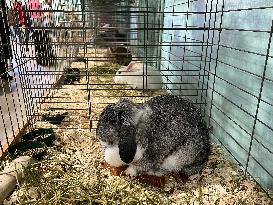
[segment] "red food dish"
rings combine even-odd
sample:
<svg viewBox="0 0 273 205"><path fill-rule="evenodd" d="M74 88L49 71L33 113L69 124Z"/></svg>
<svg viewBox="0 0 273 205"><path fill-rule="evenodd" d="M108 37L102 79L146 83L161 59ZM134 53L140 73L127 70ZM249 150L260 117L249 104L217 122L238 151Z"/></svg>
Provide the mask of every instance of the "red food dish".
<svg viewBox="0 0 273 205"><path fill-rule="evenodd" d="M166 183L166 178L170 176L162 176L146 175L142 175L134 178L136 180L142 183L144 183L152 186L161 188L162 186L163 188ZM103 161L105 162L101 162L101 166L106 169L110 171L110 173L114 176L125 176L127 175L123 172L127 169L128 166L114 167L110 165L107 162ZM181 180L183 181L181 182L185 182L188 178L185 174L181 173L174 173L170 175L172 176Z"/></svg>

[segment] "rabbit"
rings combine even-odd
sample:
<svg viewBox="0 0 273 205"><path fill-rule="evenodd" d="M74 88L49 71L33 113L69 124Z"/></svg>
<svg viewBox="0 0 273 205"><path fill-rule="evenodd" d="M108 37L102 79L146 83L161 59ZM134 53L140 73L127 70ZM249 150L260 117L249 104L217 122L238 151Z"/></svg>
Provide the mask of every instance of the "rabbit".
<svg viewBox="0 0 273 205"><path fill-rule="evenodd" d="M112 62L115 63L120 64L118 65L128 66L129 64L132 60L132 55L130 51L126 47L118 46L116 47L110 47L109 50L109 57Z"/></svg>
<svg viewBox="0 0 273 205"><path fill-rule="evenodd" d="M115 83L124 84L126 84L134 89L145 89L154 90L161 89L162 87L162 82L163 84L162 77L160 71L155 68L151 66L147 66L146 70L146 66L142 63L131 62L126 68L126 66L122 66L116 73L114 80Z"/></svg>
<svg viewBox="0 0 273 205"><path fill-rule="evenodd" d="M107 163L115 167L128 166L124 173L132 177L148 174L148 175L161 176L172 173L182 173L189 176L200 172L207 162L210 151L210 141L207 127L202 119L200 111L189 101L177 96L171 95L163 95L154 97L142 104L137 104L126 98L121 98L117 103L106 106L100 114L96 131L96 135L104 149L104 158Z"/></svg>

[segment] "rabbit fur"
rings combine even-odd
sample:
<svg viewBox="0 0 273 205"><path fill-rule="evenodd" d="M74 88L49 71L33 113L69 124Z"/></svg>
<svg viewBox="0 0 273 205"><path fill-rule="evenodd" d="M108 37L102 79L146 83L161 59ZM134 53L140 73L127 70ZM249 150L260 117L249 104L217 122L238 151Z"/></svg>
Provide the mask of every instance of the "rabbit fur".
<svg viewBox="0 0 273 205"><path fill-rule="evenodd" d="M125 47L120 46L116 46L114 47L110 47L109 50L109 54L110 60L114 63L116 63L120 65L127 66L129 65L132 60L132 55L130 51Z"/></svg>
<svg viewBox="0 0 273 205"><path fill-rule="evenodd" d="M114 79L115 83L124 84L126 84L134 89L148 89L152 90L156 89L161 89L162 87L162 82L163 84L162 77L160 71L155 68L151 66L147 66L146 70L146 66L142 63L131 62L128 66L123 66L117 71L115 76Z"/></svg>
<svg viewBox="0 0 273 205"><path fill-rule="evenodd" d="M210 150L210 142L207 127L202 119L200 111L194 107L192 103L180 97L171 95L163 95L154 97L142 104L137 104L126 98L122 99L116 103L106 106L100 115L96 130L96 134L104 150L104 159L112 166L119 167L125 165L129 165L125 172L126 175L135 176L146 174L160 176L173 172L182 172L189 176L200 172L206 163Z"/></svg>

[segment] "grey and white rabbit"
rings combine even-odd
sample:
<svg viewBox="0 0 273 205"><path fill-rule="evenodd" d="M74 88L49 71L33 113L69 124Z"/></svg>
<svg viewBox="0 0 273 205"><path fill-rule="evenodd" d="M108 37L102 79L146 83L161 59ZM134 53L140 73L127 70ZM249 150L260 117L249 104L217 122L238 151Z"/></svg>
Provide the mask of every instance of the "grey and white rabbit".
<svg viewBox="0 0 273 205"><path fill-rule="evenodd" d="M147 66L147 69L146 66L142 63L132 62L127 66L122 66L116 73L114 80L115 83L124 84L126 84L134 89L147 89L154 90L161 89L162 87L162 82L163 84L162 77L160 71L155 68L151 66Z"/></svg>
<svg viewBox="0 0 273 205"><path fill-rule="evenodd" d="M137 104L125 98L114 104L106 106L100 115L97 127L96 134L104 149L104 159L112 166L119 167L123 165L129 165L124 174L135 176L146 174L160 176L173 172L181 172L189 176L198 173L203 168L207 161L210 150L210 142L207 127L202 119L200 111L190 102L177 96L168 95L154 97L142 104Z"/></svg>

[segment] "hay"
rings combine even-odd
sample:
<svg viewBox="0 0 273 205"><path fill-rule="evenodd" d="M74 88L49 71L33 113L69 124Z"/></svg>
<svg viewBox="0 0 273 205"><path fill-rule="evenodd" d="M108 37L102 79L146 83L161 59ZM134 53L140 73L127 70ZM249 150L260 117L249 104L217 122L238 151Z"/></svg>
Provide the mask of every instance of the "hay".
<svg viewBox="0 0 273 205"><path fill-rule="evenodd" d="M125 86L113 85L113 77L118 65L100 64L90 64L87 72L91 75L81 78L80 82L76 82L72 85L64 85L54 93L54 97L47 100L37 114L41 115L50 112L68 112L68 115L60 125L52 124L46 121L39 121L35 123L35 127L47 128L51 127L55 129L57 140L56 146L48 148L46 158L30 166L26 171L25 178L12 195L6 200L5 204L224 204L268 204L273 203L266 194L249 176L245 177L238 167L229 160L218 145L212 145L212 151L207 165L201 174L191 176L189 180L185 183L171 176L163 189L146 185L131 179L127 176L112 176L109 170L103 168L99 165L103 160L103 153L100 145L95 135L95 129L90 129L90 119L92 128L96 128L96 121L103 107L118 100L120 96L128 96L136 102L142 102L153 96L162 94L162 91L145 91L127 90ZM84 64L79 64L73 66L85 68ZM101 76L100 73L107 73L107 76ZM82 74L87 73L82 68ZM9 159L1 164L7 164Z"/></svg>

